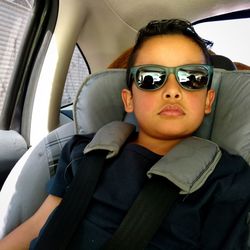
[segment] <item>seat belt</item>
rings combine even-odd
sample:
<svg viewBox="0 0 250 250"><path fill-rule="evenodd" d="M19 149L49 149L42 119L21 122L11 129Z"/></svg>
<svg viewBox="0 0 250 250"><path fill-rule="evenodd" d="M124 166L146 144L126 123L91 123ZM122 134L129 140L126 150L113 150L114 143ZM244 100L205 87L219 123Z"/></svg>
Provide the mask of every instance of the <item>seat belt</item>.
<svg viewBox="0 0 250 250"><path fill-rule="evenodd" d="M179 192L179 188L165 178L160 176L153 176L151 179L147 180L142 190L135 201L125 217L122 222L120 226L114 234L110 241L108 241L103 250L144 250L162 223L163 220L167 215Z"/></svg>
<svg viewBox="0 0 250 250"><path fill-rule="evenodd" d="M92 197L103 168L103 166L106 156L109 151L103 150L96 150L84 155L84 157L80 160L76 173L70 186L61 202L54 212L44 229L39 236L35 245L34 249L39 250L62 250L67 249L67 247L70 243L88 207L90 201Z"/></svg>
<svg viewBox="0 0 250 250"><path fill-rule="evenodd" d="M103 169L104 162L108 151L104 150L96 150L86 154L80 162L75 176L69 189L66 193L61 203L55 211L37 240L34 250L63 250L67 249L75 233L85 214L96 187L100 175ZM109 241L104 246L103 250L144 250L161 224L179 192L178 188L164 177L154 176L151 179L147 180L143 188L122 222L120 226Z"/></svg>

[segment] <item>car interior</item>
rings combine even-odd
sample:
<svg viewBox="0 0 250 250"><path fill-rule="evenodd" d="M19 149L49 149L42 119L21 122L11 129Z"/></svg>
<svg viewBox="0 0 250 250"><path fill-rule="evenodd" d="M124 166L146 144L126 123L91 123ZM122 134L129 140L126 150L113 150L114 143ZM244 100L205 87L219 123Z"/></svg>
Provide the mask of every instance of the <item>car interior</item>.
<svg viewBox="0 0 250 250"><path fill-rule="evenodd" d="M108 67L116 58L133 45L138 30L149 21L156 19L179 18L187 19L194 23L237 18L250 18L250 0L221 0L203 1L193 0L185 2L180 0L173 1L165 0L152 1L148 0L131 1L111 0L47 0L34 2L34 14L30 21L31 27L27 30L7 94L0 121L0 183L2 187L0 194L0 239L27 218L31 216L47 196L46 185L49 179L54 175L62 147L75 134L93 133L106 124L113 121L125 121L137 126L134 117L125 115L120 97L120 91L125 85L125 69L112 69ZM250 70L239 70L236 63L226 55L219 55L213 54L211 58L215 69L212 86L216 91L216 101L213 112L207 117L201 127L197 132L196 136L211 140L231 153L241 155L250 165L250 113L244 112L250 108ZM82 53L88 71L81 83L77 88L74 102L61 108L61 102L71 58L76 45Z"/></svg>

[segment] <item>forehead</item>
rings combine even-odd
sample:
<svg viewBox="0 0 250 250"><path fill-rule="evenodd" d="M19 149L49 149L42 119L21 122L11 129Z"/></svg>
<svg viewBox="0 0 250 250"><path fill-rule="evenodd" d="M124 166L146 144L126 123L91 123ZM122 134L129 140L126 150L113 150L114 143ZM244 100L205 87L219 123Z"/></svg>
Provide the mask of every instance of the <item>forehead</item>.
<svg viewBox="0 0 250 250"><path fill-rule="evenodd" d="M135 64L139 65L140 64L160 64L168 66L176 66L180 65L196 63L197 64L201 63L205 63L205 57L202 50L198 44L190 38L183 35L176 34L174 35L163 35L152 37L143 42L142 46L140 48L137 53Z"/></svg>

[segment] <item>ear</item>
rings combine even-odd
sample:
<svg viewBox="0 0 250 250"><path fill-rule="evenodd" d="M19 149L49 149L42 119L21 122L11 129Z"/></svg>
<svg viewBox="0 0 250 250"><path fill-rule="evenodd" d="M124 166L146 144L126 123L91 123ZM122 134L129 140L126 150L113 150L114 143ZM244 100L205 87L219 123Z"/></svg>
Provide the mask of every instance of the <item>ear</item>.
<svg viewBox="0 0 250 250"><path fill-rule="evenodd" d="M124 108L127 113L132 112L133 112L133 99L131 91L127 89L122 89L121 95L124 106Z"/></svg>
<svg viewBox="0 0 250 250"><path fill-rule="evenodd" d="M205 107L205 114L209 114L211 112L213 103L215 99L215 91L212 89L208 90L207 93Z"/></svg>

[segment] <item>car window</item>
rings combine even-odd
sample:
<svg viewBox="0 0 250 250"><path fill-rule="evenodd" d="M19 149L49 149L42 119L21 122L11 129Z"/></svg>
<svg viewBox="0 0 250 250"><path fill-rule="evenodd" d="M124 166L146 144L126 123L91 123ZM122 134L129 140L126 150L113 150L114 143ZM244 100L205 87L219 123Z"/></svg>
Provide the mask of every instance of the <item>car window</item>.
<svg viewBox="0 0 250 250"><path fill-rule="evenodd" d="M64 89L63 98L62 96L61 106L63 107L68 105L72 103L79 87L83 81L84 78L89 75L89 70L88 65L85 59L77 45L76 44L73 54L68 72Z"/></svg>
<svg viewBox="0 0 250 250"><path fill-rule="evenodd" d="M0 3L0 66L1 64L0 71L0 115L1 113L6 93L14 68L15 63L26 28L28 27L33 13L33 8L34 0L1 0Z"/></svg>
<svg viewBox="0 0 250 250"><path fill-rule="evenodd" d="M234 62L238 62L250 65L250 51L249 47L250 41L250 18L246 18L242 19L238 19L219 21L200 23L195 26L196 31L204 38L212 41L214 44L211 50L217 54L226 56Z"/></svg>

